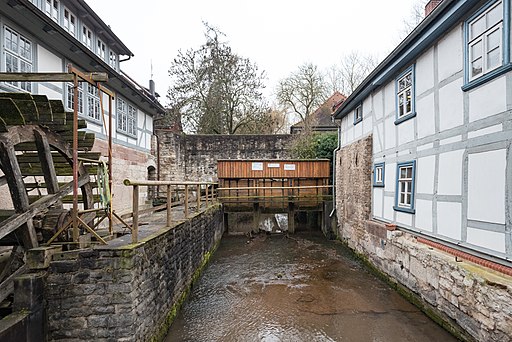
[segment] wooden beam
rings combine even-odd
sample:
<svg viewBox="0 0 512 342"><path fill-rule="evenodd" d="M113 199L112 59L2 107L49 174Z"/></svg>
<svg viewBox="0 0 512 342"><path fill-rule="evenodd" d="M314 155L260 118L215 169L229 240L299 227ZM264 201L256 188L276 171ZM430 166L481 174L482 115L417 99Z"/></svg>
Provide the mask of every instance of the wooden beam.
<svg viewBox="0 0 512 342"><path fill-rule="evenodd" d="M0 284L0 302L2 302L8 296L12 293L14 292L14 278L24 273L26 269L26 265L24 265L17 270L4 281Z"/></svg>
<svg viewBox="0 0 512 342"><path fill-rule="evenodd" d="M23 81L28 82L73 82L74 78L74 73L8 73L4 72L0 74L0 81L11 82ZM91 81L98 82L108 82L108 74L105 72L93 72L91 73L85 73L84 76L89 77ZM80 75L78 75L81 81L88 81Z"/></svg>
<svg viewBox="0 0 512 342"><path fill-rule="evenodd" d="M1 223L0 227L0 239L11 233L23 224L32 218L42 210L56 203L65 195L71 192L73 187L73 182L71 182L61 188L57 193L43 197L29 206L26 211L10 217L6 220ZM88 176L82 175L78 180L79 187L85 185L89 180Z"/></svg>
<svg viewBox="0 0 512 342"><path fill-rule="evenodd" d="M50 146L46 137L37 130L34 130L34 135L37 148L38 148L39 160L44 176L45 181L47 186L47 190L48 194L54 194L58 192L59 186L57 177L54 165Z"/></svg>

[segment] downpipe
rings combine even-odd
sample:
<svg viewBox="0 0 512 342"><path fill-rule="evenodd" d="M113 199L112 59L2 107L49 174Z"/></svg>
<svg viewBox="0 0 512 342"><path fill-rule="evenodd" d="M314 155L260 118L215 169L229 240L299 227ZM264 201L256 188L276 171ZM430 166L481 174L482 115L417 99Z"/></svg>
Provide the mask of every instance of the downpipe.
<svg viewBox="0 0 512 342"><path fill-rule="evenodd" d="M338 140L336 149L333 152L333 166L332 192L333 204L333 208L330 214L329 213L329 217L333 216L336 210L336 159L337 153L341 148L341 121L337 124L338 130L337 128L338 136ZM336 118L335 120L333 116L332 118L332 122L336 124Z"/></svg>

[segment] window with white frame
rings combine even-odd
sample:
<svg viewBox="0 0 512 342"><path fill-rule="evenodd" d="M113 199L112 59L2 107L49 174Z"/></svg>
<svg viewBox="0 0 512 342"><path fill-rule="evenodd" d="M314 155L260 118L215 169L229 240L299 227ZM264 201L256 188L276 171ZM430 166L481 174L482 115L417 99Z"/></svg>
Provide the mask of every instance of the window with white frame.
<svg viewBox="0 0 512 342"><path fill-rule="evenodd" d="M137 133L137 109L133 106L122 99L118 97L117 104L117 130L126 133L135 137Z"/></svg>
<svg viewBox="0 0 512 342"><path fill-rule="evenodd" d="M58 0L46 0L45 7L45 13L56 22L59 22L59 13L60 1Z"/></svg>
<svg viewBox="0 0 512 342"><path fill-rule="evenodd" d="M497 1L473 19L469 21L467 25L468 42L467 50L468 48L469 77L469 81L482 76L499 67L503 64L503 5L502 1Z"/></svg>
<svg viewBox="0 0 512 342"><path fill-rule="evenodd" d="M410 67L397 78L396 83L396 94L397 112L395 124L403 121L414 116L414 72L413 67Z"/></svg>
<svg viewBox="0 0 512 342"><path fill-rule="evenodd" d="M99 38L97 41L97 47L96 54L104 61L105 61L106 53L106 46Z"/></svg>
<svg viewBox="0 0 512 342"><path fill-rule="evenodd" d="M4 36L5 58L5 72L31 72L33 63L33 50L31 41L16 31L7 26L4 26ZM30 92L32 89L30 82L9 82L9 84L17 88Z"/></svg>
<svg viewBox="0 0 512 342"><path fill-rule="evenodd" d="M384 185L384 180L385 164L383 163L376 163L374 166L374 181L373 183L374 187L383 187Z"/></svg>
<svg viewBox="0 0 512 342"><path fill-rule="evenodd" d="M400 163L397 166L397 178L395 200L395 205L394 209L398 211L403 211L411 213L414 213L414 199L415 177L415 160L410 162Z"/></svg>
<svg viewBox="0 0 512 342"><path fill-rule="evenodd" d="M117 54L111 50L109 52L109 64L113 69L117 70Z"/></svg>
<svg viewBox="0 0 512 342"><path fill-rule="evenodd" d="M83 97L84 99L83 87L83 83L79 81L78 86L78 90L77 111L80 115L84 113L84 104ZM67 107L72 110L74 110L74 93L73 89L74 85L72 83L68 83L67 86Z"/></svg>
<svg viewBox="0 0 512 342"><path fill-rule="evenodd" d="M64 29L70 33L71 35L76 36L76 16L66 8L64 8L64 14L63 23Z"/></svg>
<svg viewBox="0 0 512 342"><path fill-rule="evenodd" d="M363 118L362 105L361 103L360 105L358 105L354 111L354 125L362 121Z"/></svg>
<svg viewBox="0 0 512 342"><path fill-rule="evenodd" d="M91 50L93 49L92 40L93 42L92 33L92 32L87 26L83 25L82 28L82 36L81 38L84 45Z"/></svg>
<svg viewBox="0 0 512 342"><path fill-rule="evenodd" d="M87 84L87 117L91 118L95 120L99 121L101 117L100 106L100 101L98 88L90 84Z"/></svg>

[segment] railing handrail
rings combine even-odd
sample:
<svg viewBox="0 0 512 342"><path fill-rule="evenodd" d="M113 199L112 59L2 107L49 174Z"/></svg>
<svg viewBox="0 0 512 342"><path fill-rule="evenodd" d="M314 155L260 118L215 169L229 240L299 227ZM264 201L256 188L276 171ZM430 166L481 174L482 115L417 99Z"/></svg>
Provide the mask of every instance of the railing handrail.
<svg viewBox="0 0 512 342"><path fill-rule="evenodd" d="M165 185L169 185L173 186L178 185L216 185L219 183L215 182L201 181L202 182L180 181L169 181L147 180L135 180L125 179L123 182L124 185L129 186L144 186Z"/></svg>
<svg viewBox="0 0 512 342"><path fill-rule="evenodd" d="M248 190L269 189L274 189L278 190L287 189L307 189L326 188L330 188L333 186L331 185L320 185L316 186L276 186L266 187L262 186L262 187L257 186L253 187L235 187L221 188L217 188L218 191L231 190Z"/></svg>

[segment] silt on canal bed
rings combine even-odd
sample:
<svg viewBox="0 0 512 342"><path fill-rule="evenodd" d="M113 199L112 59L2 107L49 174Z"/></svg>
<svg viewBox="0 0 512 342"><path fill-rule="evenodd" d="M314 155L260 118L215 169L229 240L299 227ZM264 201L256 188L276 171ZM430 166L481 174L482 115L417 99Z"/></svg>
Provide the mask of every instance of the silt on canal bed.
<svg viewBox="0 0 512 342"><path fill-rule="evenodd" d="M455 338L427 317L420 311L374 275L345 247L339 243L325 240L320 233L307 232L288 237L281 235L260 235L249 241L242 237L224 237L219 248L171 327L165 341L381 341L455 341Z"/></svg>

